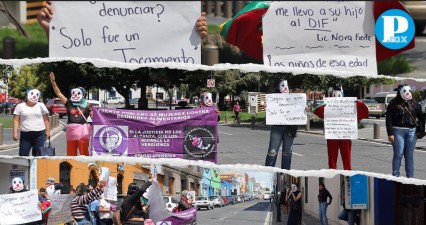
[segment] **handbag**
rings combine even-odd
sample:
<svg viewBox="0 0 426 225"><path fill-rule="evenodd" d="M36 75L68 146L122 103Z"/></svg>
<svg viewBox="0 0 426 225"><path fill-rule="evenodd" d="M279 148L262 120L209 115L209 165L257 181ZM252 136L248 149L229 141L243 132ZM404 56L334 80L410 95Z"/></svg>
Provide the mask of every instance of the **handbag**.
<svg viewBox="0 0 426 225"><path fill-rule="evenodd" d="M44 146L40 147L39 151L38 152L37 156L55 156L55 147L52 147L51 142L49 137L48 141L48 145L47 143L46 145L47 141Z"/></svg>
<svg viewBox="0 0 426 225"><path fill-rule="evenodd" d="M411 113L407 108L405 105L404 108L409 114L411 118L415 123L416 127L416 133L417 139L422 139L426 134L424 126L422 126L422 125L418 123L418 119L415 119L413 115Z"/></svg>
<svg viewBox="0 0 426 225"><path fill-rule="evenodd" d="M114 225L120 225L125 224L129 216L134 209L135 207L134 205L124 220L121 220L121 209L117 209L113 211L113 217Z"/></svg>

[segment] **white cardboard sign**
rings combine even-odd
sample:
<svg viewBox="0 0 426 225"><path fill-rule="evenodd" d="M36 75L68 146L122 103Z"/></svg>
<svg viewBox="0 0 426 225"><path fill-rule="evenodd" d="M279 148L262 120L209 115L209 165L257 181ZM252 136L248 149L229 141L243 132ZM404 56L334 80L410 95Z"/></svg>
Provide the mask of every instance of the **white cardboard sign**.
<svg viewBox="0 0 426 225"><path fill-rule="evenodd" d="M265 66L286 67L328 71L348 71L363 75L377 75L377 69L374 27L375 23L373 15L373 2L342 1L338 2L327 1L319 2L284 1L280 2L273 2L262 20L263 28L263 57Z"/></svg>
<svg viewBox="0 0 426 225"><path fill-rule="evenodd" d="M110 176L108 180L108 183L106 189L105 187L105 192L103 194L104 198L108 200L115 201L117 201L117 179L114 177Z"/></svg>
<svg viewBox="0 0 426 225"><path fill-rule="evenodd" d="M325 139L358 139L358 127L357 116L356 97L342 97L340 98L325 98L326 104L324 110L324 117Z"/></svg>
<svg viewBox="0 0 426 225"><path fill-rule="evenodd" d="M58 195L52 195L50 196L51 206L51 210L49 214L48 221L48 225L51 225L64 224L68 222L72 221L71 208L71 204L70 204L72 200L75 196L74 194L62 194Z"/></svg>
<svg viewBox="0 0 426 225"><path fill-rule="evenodd" d="M266 113L266 125L305 125L307 122L307 113L305 109L307 103L306 98L306 94L302 93L282 93L278 94L266 94L266 106L267 104Z"/></svg>
<svg viewBox="0 0 426 225"><path fill-rule="evenodd" d="M201 39L196 30L196 22L200 15L200 1L180 1L174 2L154 1L53 1L54 15L50 25L49 57L67 57L98 58L127 63L152 63L156 62L167 63L178 63L201 64Z"/></svg>
<svg viewBox="0 0 426 225"><path fill-rule="evenodd" d="M41 211L38 205L39 201L38 199L37 190L33 190L25 192L1 195L0 196L0 224L3 225L18 224L22 224L41 220L42 216Z"/></svg>

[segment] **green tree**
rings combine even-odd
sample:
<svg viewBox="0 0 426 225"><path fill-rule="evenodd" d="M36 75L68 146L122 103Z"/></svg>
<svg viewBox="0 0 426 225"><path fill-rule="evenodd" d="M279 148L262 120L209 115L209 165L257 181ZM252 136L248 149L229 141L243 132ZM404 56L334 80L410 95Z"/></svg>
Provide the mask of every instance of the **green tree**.
<svg viewBox="0 0 426 225"><path fill-rule="evenodd" d="M27 90L32 89L36 89L40 90L41 94L45 92L47 86L45 82L44 83L37 74L37 69L35 65L25 65L20 68L18 73L12 73L9 80L9 95L12 96L19 98L25 98Z"/></svg>

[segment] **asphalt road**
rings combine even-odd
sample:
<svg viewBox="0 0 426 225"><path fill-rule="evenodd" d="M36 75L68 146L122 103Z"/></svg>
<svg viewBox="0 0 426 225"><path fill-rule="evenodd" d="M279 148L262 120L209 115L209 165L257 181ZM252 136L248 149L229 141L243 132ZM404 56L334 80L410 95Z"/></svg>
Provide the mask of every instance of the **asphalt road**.
<svg viewBox="0 0 426 225"><path fill-rule="evenodd" d="M202 209L197 212L197 224L208 225L239 225L243 224L258 225L263 225L266 223L270 207L269 201L261 200L255 200L233 205L226 206L221 208L217 207L212 210L208 210Z"/></svg>

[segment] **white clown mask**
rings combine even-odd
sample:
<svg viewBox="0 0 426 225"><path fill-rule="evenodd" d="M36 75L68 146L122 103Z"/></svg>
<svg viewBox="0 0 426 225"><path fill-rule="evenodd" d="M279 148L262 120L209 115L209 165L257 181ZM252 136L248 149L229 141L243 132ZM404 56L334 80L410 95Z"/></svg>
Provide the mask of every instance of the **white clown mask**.
<svg viewBox="0 0 426 225"><path fill-rule="evenodd" d="M296 192L298 189L296 185L294 184L291 185L292 189L292 192Z"/></svg>
<svg viewBox="0 0 426 225"><path fill-rule="evenodd" d="M79 88L75 88L71 90L71 101L74 102L79 102L84 96L82 95L84 95L82 90Z"/></svg>
<svg viewBox="0 0 426 225"><path fill-rule="evenodd" d="M343 97L343 93L339 90L334 90L332 94L332 97Z"/></svg>
<svg viewBox="0 0 426 225"><path fill-rule="evenodd" d="M46 191L49 196L57 194L61 194L61 190L55 190L55 184L51 184L46 187Z"/></svg>
<svg viewBox="0 0 426 225"><path fill-rule="evenodd" d="M212 94L210 93L204 93L202 96L202 102L207 106L213 106L214 103L212 98Z"/></svg>
<svg viewBox="0 0 426 225"><path fill-rule="evenodd" d="M410 100L412 99L412 95L410 86L403 86L400 90L400 94L403 99L406 100Z"/></svg>
<svg viewBox="0 0 426 225"><path fill-rule="evenodd" d="M37 103L39 101L40 95L40 91L36 89L32 89L27 92L27 100L33 103Z"/></svg>
<svg viewBox="0 0 426 225"><path fill-rule="evenodd" d="M282 80L279 84L279 89L281 93L289 93L288 83L287 80Z"/></svg>
<svg viewBox="0 0 426 225"><path fill-rule="evenodd" d="M14 179L13 177L12 184L12 189L16 192L22 191L24 188L24 186L23 181L21 177L15 177Z"/></svg>

